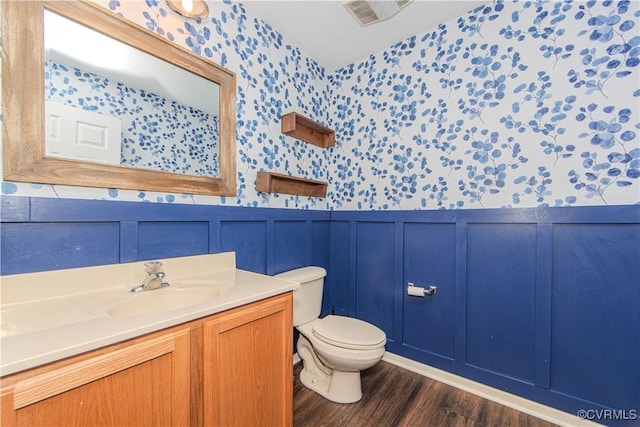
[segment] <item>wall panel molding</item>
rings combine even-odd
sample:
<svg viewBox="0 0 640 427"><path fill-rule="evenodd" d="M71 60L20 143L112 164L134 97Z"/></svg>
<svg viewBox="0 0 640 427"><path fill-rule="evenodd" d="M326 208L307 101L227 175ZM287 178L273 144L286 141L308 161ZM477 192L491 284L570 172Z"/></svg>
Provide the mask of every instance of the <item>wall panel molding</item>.
<svg viewBox="0 0 640 427"><path fill-rule="evenodd" d="M322 313L361 316L385 329L388 335L387 351L574 414L579 409L635 410L640 415L640 341L640 299L640 205L630 206L432 211L324 211L36 198L2 196L1 274L9 274L140 260L165 254L167 245L177 246L181 255L236 250L238 268L270 274L314 263L328 269ZM407 280L422 286L439 285L439 295L422 299L405 295ZM606 420L613 425L632 425L634 420Z"/></svg>
<svg viewBox="0 0 640 427"><path fill-rule="evenodd" d="M328 255L320 252L329 250L328 234L313 233L313 223L329 223L331 212L302 210L152 203L1 196L0 200L2 231L0 273L4 275L64 268L73 268L112 263L236 250L238 265L242 268L269 274L279 273L278 264L292 268L304 266L313 256L314 247L318 247L320 251L314 258L325 263L324 267L328 268ZM301 224L302 234L298 237L299 247L283 247L275 254L275 222L284 224L293 223ZM265 229L264 233L255 234L256 227Z"/></svg>
<svg viewBox="0 0 640 427"><path fill-rule="evenodd" d="M419 302L403 297L399 308L397 297L388 304L403 313L401 322L395 314L394 339L387 344L388 351L574 414L580 409L612 409L623 415L640 414L640 382L632 380L640 377L640 334L640 301L638 297L640 278L640 206L632 206L424 211L333 211L331 217L332 224L348 224L355 230L362 223L395 223L396 230L402 230L403 237L396 236L395 269L403 272L402 279L396 278L395 295L405 295L406 282L419 268L411 266L420 262L425 282L432 276L429 258L436 258L430 247L446 252L450 244L453 248L455 303L450 311L445 310L446 279L439 277L441 294ZM434 346L439 337L430 338L432 333L451 334L437 324L438 314L453 321L454 350L452 359L441 347ZM352 255L346 266L346 259L332 259L331 268L353 272L355 259L365 256L359 252L380 250L374 245L351 246L347 249ZM345 283L331 283L332 291L358 296L358 288L349 280L349 290L344 290ZM610 425L633 425L636 419L605 420ZM456 233L444 234L436 232L438 225L449 225ZM446 262L439 261L437 269L447 270ZM519 254L516 267L507 264ZM509 245L494 251L493 244ZM357 312L349 307L347 314L357 316ZM495 335L485 333L491 329Z"/></svg>
<svg viewBox="0 0 640 427"><path fill-rule="evenodd" d="M553 224L543 222L537 224L537 232L536 239L537 247L536 255L537 261L536 266L535 325L535 364L534 381L535 385L546 389L550 388L550 371L551 343L549 339L551 332L552 272L553 246Z"/></svg>

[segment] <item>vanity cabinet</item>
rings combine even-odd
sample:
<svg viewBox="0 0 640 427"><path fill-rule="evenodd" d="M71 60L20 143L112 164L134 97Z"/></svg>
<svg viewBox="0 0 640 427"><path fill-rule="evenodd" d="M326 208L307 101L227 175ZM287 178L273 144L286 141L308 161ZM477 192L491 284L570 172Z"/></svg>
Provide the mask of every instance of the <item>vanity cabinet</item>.
<svg viewBox="0 0 640 427"><path fill-rule="evenodd" d="M188 326L183 326L119 344L13 375L2 379L2 408L1 425L8 426L112 425L116 426L187 425L189 418L189 374L190 330Z"/></svg>
<svg viewBox="0 0 640 427"><path fill-rule="evenodd" d="M5 426L57 426L66 425L137 426L292 425L292 292L276 296L133 339L2 378L0 398L1 406L0 425Z"/></svg>
<svg viewBox="0 0 640 427"><path fill-rule="evenodd" d="M247 309L235 309L215 317L203 324L203 384L207 385L204 390L204 426L292 426L293 381L292 356L293 351L292 298L275 298Z"/></svg>

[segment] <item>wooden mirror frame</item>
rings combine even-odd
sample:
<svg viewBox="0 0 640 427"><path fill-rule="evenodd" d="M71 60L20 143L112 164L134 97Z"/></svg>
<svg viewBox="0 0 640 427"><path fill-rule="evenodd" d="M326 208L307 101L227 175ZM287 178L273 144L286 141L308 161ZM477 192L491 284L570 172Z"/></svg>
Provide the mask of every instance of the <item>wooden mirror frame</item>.
<svg viewBox="0 0 640 427"><path fill-rule="evenodd" d="M227 196L236 196L235 128L236 122L236 79L234 73L192 53L97 5L86 1L65 1L40 0L36 1L2 1L2 32L3 180L10 181L182 193ZM219 176L215 178L151 170L50 157L45 155L44 50L44 13L46 9L198 75L220 85L219 142Z"/></svg>

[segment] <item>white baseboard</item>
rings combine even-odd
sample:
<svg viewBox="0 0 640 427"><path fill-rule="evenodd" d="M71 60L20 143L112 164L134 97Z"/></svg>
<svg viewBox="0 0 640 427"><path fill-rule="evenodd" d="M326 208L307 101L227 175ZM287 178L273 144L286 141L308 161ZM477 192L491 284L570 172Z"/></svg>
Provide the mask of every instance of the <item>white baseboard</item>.
<svg viewBox="0 0 640 427"><path fill-rule="evenodd" d="M427 365L386 351L383 360L387 362L435 380L452 386L470 393L506 406L558 425L570 427L577 426L601 426L591 421L582 419L574 415L512 394Z"/></svg>

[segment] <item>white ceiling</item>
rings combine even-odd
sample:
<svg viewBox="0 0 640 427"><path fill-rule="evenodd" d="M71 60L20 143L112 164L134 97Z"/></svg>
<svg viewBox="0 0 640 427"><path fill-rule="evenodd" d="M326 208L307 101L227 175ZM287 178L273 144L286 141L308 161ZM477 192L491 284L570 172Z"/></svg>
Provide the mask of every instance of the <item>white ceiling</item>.
<svg viewBox="0 0 640 427"><path fill-rule="evenodd" d="M441 23L457 18L477 6L489 1L455 0L415 0L390 19L363 28L355 20L339 0L299 0L293 1L271 0L246 0L242 2L248 12L261 18L284 36L287 42L293 44L319 63L328 73L346 65L366 59L369 55L383 50L394 44L411 36L424 33Z"/></svg>

